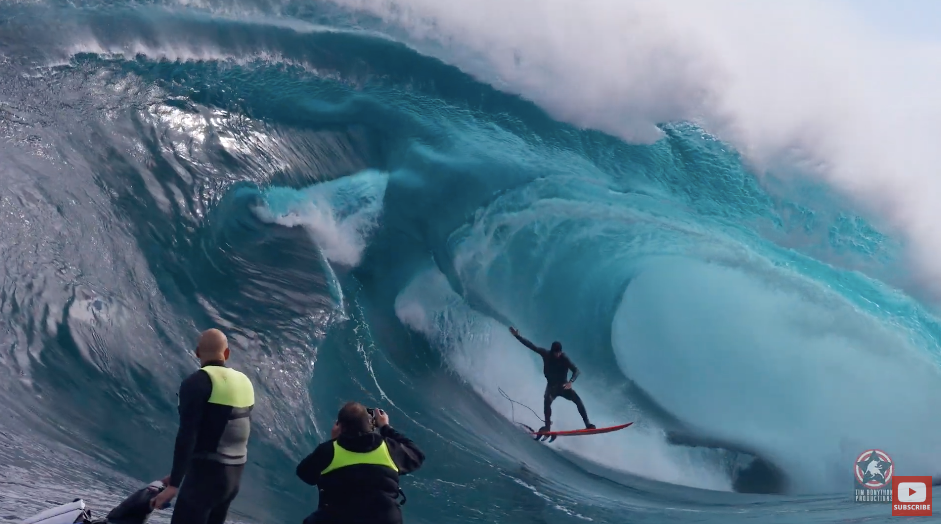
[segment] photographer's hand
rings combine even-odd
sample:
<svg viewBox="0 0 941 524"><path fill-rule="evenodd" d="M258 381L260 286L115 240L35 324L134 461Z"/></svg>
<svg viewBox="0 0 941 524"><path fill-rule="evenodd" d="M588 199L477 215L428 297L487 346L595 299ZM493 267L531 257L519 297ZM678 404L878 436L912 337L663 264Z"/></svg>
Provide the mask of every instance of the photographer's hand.
<svg viewBox="0 0 941 524"><path fill-rule="evenodd" d="M387 413L380 409L376 408L374 420L377 428L380 428L389 424L389 417Z"/></svg>

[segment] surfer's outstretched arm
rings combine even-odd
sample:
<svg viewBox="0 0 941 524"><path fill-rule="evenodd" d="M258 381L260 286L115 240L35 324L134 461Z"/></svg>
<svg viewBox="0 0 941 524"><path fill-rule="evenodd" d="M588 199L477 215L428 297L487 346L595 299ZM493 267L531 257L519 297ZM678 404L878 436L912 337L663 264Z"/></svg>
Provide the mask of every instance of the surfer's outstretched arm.
<svg viewBox="0 0 941 524"><path fill-rule="evenodd" d="M539 347L534 344L530 341L520 335L518 330L512 327L509 328L512 335L518 340L525 346L534 352L542 356L548 355L548 350Z"/></svg>

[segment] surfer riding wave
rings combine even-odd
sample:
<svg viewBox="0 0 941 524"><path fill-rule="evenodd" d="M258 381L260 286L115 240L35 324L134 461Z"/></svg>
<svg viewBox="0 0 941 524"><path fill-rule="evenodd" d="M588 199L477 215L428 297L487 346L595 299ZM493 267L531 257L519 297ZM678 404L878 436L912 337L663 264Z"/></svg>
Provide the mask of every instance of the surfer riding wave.
<svg viewBox="0 0 941 524"><path fill-rule="evenodd" d="M595 425L590 422L584 405L580 397L572 387L572 384L581 373L567 355L563 352L561 343L556 341L551 344L550 350L539 347L520 335L518 330L510 326L510 333L524 345L543 358L543 370L547 383L544 395L544 426L537 432L542 433L550 431L551 425L551 405L556 398L560 397L575 403L579 413L587 429L595 429ZM567 374L570 369L573 376L569 379Z"/></svg>

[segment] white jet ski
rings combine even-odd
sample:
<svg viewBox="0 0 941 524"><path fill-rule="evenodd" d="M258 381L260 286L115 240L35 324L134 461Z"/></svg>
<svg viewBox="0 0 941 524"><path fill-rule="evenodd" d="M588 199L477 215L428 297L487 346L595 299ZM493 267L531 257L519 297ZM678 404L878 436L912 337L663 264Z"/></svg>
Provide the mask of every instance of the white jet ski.
<svg viewBox="0 0 941 524"><path fill-rule="evenodd" d="M153 510L150 505L152 499L166 488L163 482L159 480L153 482L129 496L103 518L93 519L91 510L81 498L76 499L69 503L60 505L46 510L24 520L19 524L144 524L149 517ZM160 509L165 509L168 505Z"/></svg>

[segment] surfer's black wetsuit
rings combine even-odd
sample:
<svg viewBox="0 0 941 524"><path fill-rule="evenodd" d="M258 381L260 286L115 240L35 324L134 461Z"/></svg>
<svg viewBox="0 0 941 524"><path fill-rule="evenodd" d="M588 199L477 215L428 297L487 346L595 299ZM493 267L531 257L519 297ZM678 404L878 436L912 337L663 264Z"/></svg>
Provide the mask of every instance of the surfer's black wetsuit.
<svg viewBox="0 0 941 524"><path fill-rule="evenodd" d="M548 430L551 425L551 403L558 397L564 398L575 403L579 413L587 429L594 427L590 422L583 402L573 388L564 389L563 385L567 382L574 382L580 373L578 369L565 353L560 351L557 356L548 350L535 345L530 341L519 335L514 335L521 343L542 357L544 366L544 375L547 381L544 397L544 406L545 426L543 430ZM567 379L567 373L570 369L573 373L571 379Z"/></svg>

